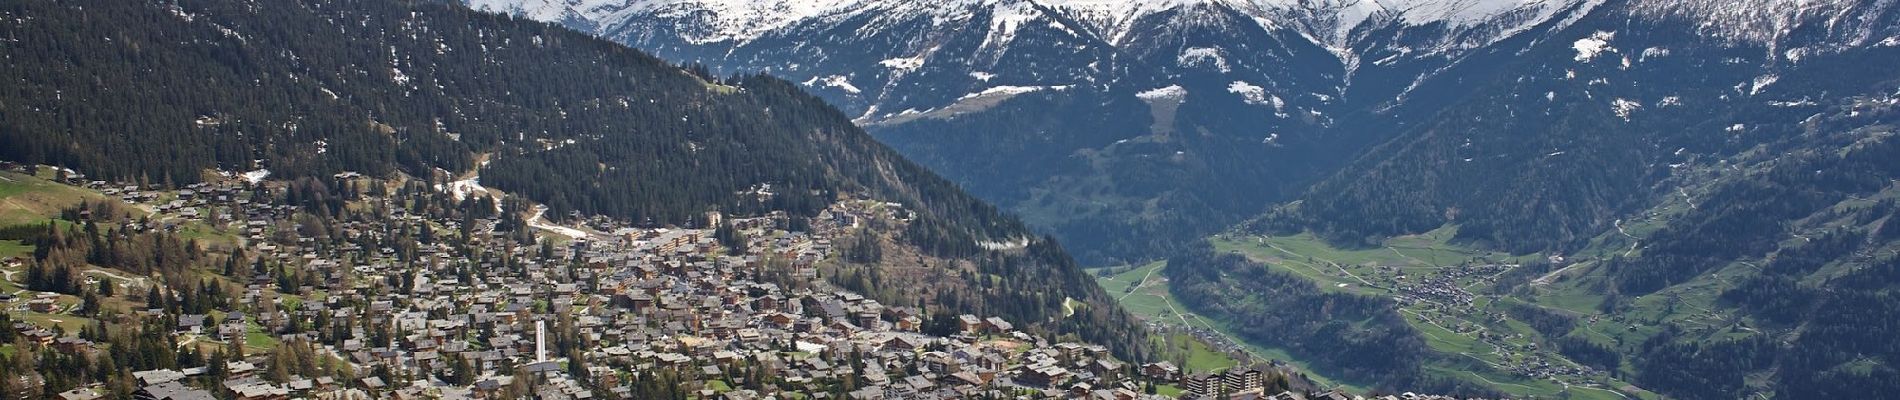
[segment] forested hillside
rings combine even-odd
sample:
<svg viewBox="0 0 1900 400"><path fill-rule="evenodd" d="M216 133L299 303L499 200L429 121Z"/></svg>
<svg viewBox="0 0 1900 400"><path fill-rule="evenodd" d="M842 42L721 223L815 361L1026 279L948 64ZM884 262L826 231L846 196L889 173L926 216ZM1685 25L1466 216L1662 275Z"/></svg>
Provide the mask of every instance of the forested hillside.
<svg viewBox="0 0 1900 400"><path fill-rule="evenodd" d="M1558 265L1524 263L1494 279L1495 293L1511 320L1533 328L1536 341L1576 363L1602 369L1641 388L1676 398L1723 399L1762 395L1789 398L1877 397L1895 390L1893 297L1900 282L1892 272L1900 253L1893 227L1900 149L1893 135L1900 87L1891 71L1869 69L1900 54L1884 48L1803 62L1779 71L1772 80L1753 79L1717 60L1688 62L1706 73L1686 79L1747 79L1765 86L1750 94L1748 86L1707 89L1702 95L1681 86L1613 86L1585 81L1539 86L1536 79L1506 81L1446 113L1408 139L1387 144L1331 180L1316 187L1304 202L1290 204L1250 226L1257 232L1280 233L1308 230L1342 246L1375 249L1390 247L1390 236L1439 229L1455 230L1459 245L1546 256L1568 256ZM1638 105L1560 100L1567 90L1602 99L1656 98ZM1522 99L1531 93L1553 93L1559 100ZM1561 72L1583 76L1594 68L1579 66ZM1702 107L1676 105L1698 98L1713 104Z"/></svg>
<svg viewBox="0 0 1900 400"><path fill-rule="evenodd" d="M1648 237L1641 252L1609 258L1601 269L1605 278L1599 286L1610 294L1599 307L1614 314L1643 315L1640 297L1679 297L1692 281L1721 280L1716 300L1726 326L1658 318L1662 329L1638 343L1629 340L1637 381L1685 398L1731 398L1757 391L1771 391L1779 397L1851 398L1879 397L1900 389L1900 349L1893 338L1900 334L1900 302L1900 207L1896 207L1900 169L1900 143L1891 134L1896 109L1884 100L1858 98L1823 111L1807 125L1804 134L1785 147L1789 153L1741 177L1715 185L1703 201Z"/></svg>
<svg viewBox="0 0 1900 400"><path fill-rule="evenodd" d="M1893 319L1895 240L1892 215L1900 164L1893 137L1900 75L1887 66L1900 59L1891 28L1900 15L1891 7L1870 2L1826 2L1831 18L1793 12L1777 27L1754 26L1747 37L1723 36L1693 22L1698 15L1628 18L1648 11L1641 2L1613 2L1511 57L1453 66L1446 74L1459 77L1460 91L1422 86L1447 104L1436 109L1414 103L1393 108L1393 135L1293 200L1244 225L1243 232L1284 239L1308 233L1333 246L1364 251L1419 252L1395 243L1442 231L1451 246L1477 255L1478 264L1506 265L1473 297L1474 311L1454 310L1448 314L1489 325L1484 333L1517 331L1537 351L1554 351L1598 380L1629 382L1619 395L1650 391L1671 397L1696 399L1877 397L1895 390ZM1354 271L1361 274L1405 263L1377 260L1343 266Z"/></svg>
<svg viewBox="0 0 1900 400"><path fill-rule="evenodd" d="M1205 245L1190 248L1167 260L1172 293L1186 306L1233 323L1244 339L1288 350L1297 357L1340 378L1371 384L1380 389L1490 397L1497 394L1478 386L1426 375L1421 369L1426 358L1439 356L1429 351L1419 333L1405 325L1392 299L1325 291L1304 278L1234 254L1220 254Z"/></svg>
<svg viewBox="0 0 1900 400"><path fill-rule="evenodd" d="M877 143L835 110L786 82L763 76L716 77L670 65L646 54L552 25L471 11L454 4L400 1L174 1L25 1L0 4L0 34L10 44L0 50L0 117L0 160L63 166L98 178L183 186L217 172L269 172L272 179L329 178L352 171L379 178L407 177L437 184L466 179L548 205L551 216L600 215L652 224L691 224L707 210L742 215L777 209L808 217L846 193L897 202L920 213L902 243L934 255L1002 265L989 271L1024 293L1101 304L1111 303L1054 243L1036 238L1017 222ZM1147 344L1139 329L1118 309L1100 306L1064 319L1062 301L1019 303L1015 294L990 291L960 301L960 308L1001 315L1049 333L1073 333L1134 356ZM983 248L981 242L1031 242L1031 251Z"/></svg>

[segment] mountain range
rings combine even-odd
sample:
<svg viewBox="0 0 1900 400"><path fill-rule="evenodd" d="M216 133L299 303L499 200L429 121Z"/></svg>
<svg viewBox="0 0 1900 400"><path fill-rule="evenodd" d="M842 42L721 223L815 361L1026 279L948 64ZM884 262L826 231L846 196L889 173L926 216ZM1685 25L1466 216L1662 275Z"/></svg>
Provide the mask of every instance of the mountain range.
<svg viewBox="0 0 1900 400"><path fill-rule="evenodd" d="M169 1L5 4L0 63L0 159L75 168L99 179L175 187L221 173L334 184L349 173L455 187L483 186L545 204L557 220L595 214L654 226L701 224L706 212L813 214L840 197L898 202L918 215L892 242L891 262L853 274L856 285L891 304L935 305L931 312L999 315L1047 337L1078 337L1136 361L1150 358L1151 337L1079 268L1164 260L1173 315L1211 315L1239 328L1237 336L1304 360L1317 372L1381 390L1440 390L1490 396L1528 383L1613 397L1878 397L1900 391L1900 224L1900 141L1893 134L1900 107L1900 4L1890 0L1323 1L891 0L471 0L472 10L428 1ZM1233 243L1271 245L1290 236L1317 238L1308 245L1410 257L1395 242L1430 237L1464 259L1387 265L1296 256L1251 257ZM1560 379L1528 364L1579 371Z"/></svg>
<svg viewBox="0 0 1900 400"><path fill-rule="evenodd" d="M966 0L927 2L848 0L761 2L709 0L471 0L472 7L558 23L684 62L703 64L718 73L765 72L791 80L824 98L890 146L1076 247L1085 264L1104 265L1158 258L1189 238L1217 231L1300 195L1386 144L1402 140L1471 95L1472 86L1530 75L1514 66L1552 58L1578 68L1686 67L1669 61L1703 57L1687 47L1733 52L1740 82L1702 81L1699 86L1747 84L1816 56L1891 45L1891 6L1878 1L1554 1L1464 0L1347 1L1235 0L1116 1L1112 0ZM1606 80L1599 91L1636 82ZM1611 107L1614 98L1592 101Z"/></svg>

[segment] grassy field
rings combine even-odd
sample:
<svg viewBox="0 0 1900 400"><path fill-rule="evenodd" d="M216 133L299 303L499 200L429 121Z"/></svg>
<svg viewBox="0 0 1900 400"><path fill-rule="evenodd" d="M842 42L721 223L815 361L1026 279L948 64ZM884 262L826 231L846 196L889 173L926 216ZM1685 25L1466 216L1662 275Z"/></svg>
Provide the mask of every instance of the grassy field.
<svg viewBox="0 0 1900 400"><path fill-rule="evenodd" d="M1105 277L1098 277L1097 282L1113 296L1117 297L1124 308L1139 318L1176 326L1186 326L1209 329L1223 334L1241 346L1256 359L1279 361L1293 366L1319 385L1329 388L1344 388L1350 391L1364 393L1369 388L1359 385L1349 384L1326 376L1284 350L1241 341L1233 329L1224 322L1202 316L1173 304L1173 299L1168 293L1167 281L1160 271L1167 266L1164 261L1131 267L1110 268L1121 272ZM1187 355L1187 364L1182 367L1195 371L1209 371L1227 368L1238 364L1237 360L1209 348L1204 343L1194 342Z"/></svg>
<svg viewBox="0 0 1900 400"><path fill-rule="evenodd" d="M9 257L24 257L32 254L33 250L33 246L22 244L17 241L9 240L0 240L0 258Z"/></svg>
<svg viewBox="0 0 1900 400"><path fill-rule="evenodd" d="M1165 279L1158 271L1166 265L1162 262L1155 262L1106 278L1098 279L1098 283L1108 291L1128 311L1142 318L1174 318L1170 306L1171 299L1168 294Z"/></svg>
<svg viewBox="0 0 1900 400"><path fill-rule="evenodd" d="M1159 395L1170 398L1177 398L1182 395L1185 391L1179 387L1173 384L1156 385L1156 394Z"/></svg>
<svg viewBox="0 0 1900 400"><path fill-rule="evenodd" d="M93 319L71 315L58 315L33 312L16 312L13 318L43 327L50 327L57 326L71 333L77 333L83 327L97 324Z"/></svg>
<svg viewBox="0 0 1900 400"><path fill-rule="evenodd" d="M1309 234L1286 236L1221 236L1210 239L1217 251L1236 253L1305 278L1327 291L1383 297L1402 295L1399 289L1421 278L1449 274L1454 284L1467 290L1483 290L1495 274L1452 274L1465 265L1502 265L1506 269L1542 255L1514 255L1470 249L1449 242L1456 230L1449 227L1421 234L1390 239L1381 247L1341 249ZM1474 292L1469 304L1441 304L1431 301L1414 303L1400 307L1401 317L1424 338L1428 347L1445 357L1427 364L1429 374L1481 383L1513 396L1621 399L1625 394L1589 387L1586 377L1565 377L1569 383L1552 379L1533 379L1503 372L1514 366L1545 361L1557 365L1575 365L1552 352L1531 350L1539 335L1526 324L1507 318L1500 320L1489 317L1504 312L1498 298ZM1561 289L1539 289L1550 294L1547 307L1569 311L1577 315L1591 315L1601 299L1582 289L1591 281L1586 277L1561 282ZM1585 334L1608 341L1625 330L1613 330L1607 320L1584 326ZM1697 306L1713 297L1684 294L1669 301ZM1608 380L1596 385L1603 387L1624 387L1624 382ZM1645 298L1634 301L1641 307L1659 300ZM1562 275L1585 275L1586 267ZM1493 339L1480 339L1483 332ZM1644 392L1631 397L1646 397Z"/></svg>
<svg viewBox="0 0 1900 400"><path fill-rule="evenodd" d="M1190 336L1183 334L1176 334L1176 341L1186 343L1187 349L1186 363L1185 367L1186 371L1195 373L1223 371L1238 365L1238 361L1226 354L1214 350L1204 343L1194 340Z"/></svg>
<svg viewBox="0 0 1900 400"><path fill-rule="evenodd" d="M104 199L104 196L92 191L73 187L22 174L10 172L0 172L0 226L42 223L49 217L57 216L61 210L77 204L82 201Z"/></svg>
<svg viewBox="0 0 1900 400"><path fill-rule="evenodd" d="M261 353L270 351L278 345L278 339L274 336L265 332L262 327L254 321L247 321L247 330L245 340L245 348L247 352Z"/></svg>

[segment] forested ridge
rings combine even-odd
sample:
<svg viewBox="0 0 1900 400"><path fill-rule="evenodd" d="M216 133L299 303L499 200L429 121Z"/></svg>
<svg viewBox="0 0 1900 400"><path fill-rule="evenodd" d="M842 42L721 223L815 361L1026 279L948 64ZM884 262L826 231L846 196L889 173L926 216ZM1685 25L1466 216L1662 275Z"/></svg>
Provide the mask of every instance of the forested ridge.
<svg viewBox="0 0 1900 400"><path fill-rule="evenodd" d="M1719 305L1740 316L1735 338L1710 339L1711 332L1671 324L1635 348L1636 381L1682 398L1731 398L1757 391L1772 391L1776 396L1830 398L1881 397L1900 389L1899 371L1900 337L1900 252L1900 208L1893 197L1894 179L1900 176L1900 142L1889 136L1865 140L1838 152L1811 152L1791 157L1756 175L1725 185L1693 212L1649 238L1655 242L1640 255L1609 260L1610 290L1621 298L1646 294L1738 262L1761 267L1745 274L1719 295ZM1749 374L1766 374L1768 381L1750 386ZM1614 311L1627 305L1614 299L1602 307Z"/></svg>
<svg viewBox="0 0 1900 400"><path fill-rule="evenodd" d="M1310 233L1340 248L1374 249L1390 246L1393 238L1445 229L1455 246L1565 261L1523 263L1494 282L1508 318L1532 328L1536 344L1650 392L1689 399L1887 397L1896 391L1894 291L1900 283L1891 272L1900 255L1894 208L1900 156L1894 137L1900 77L1889 67L1900 55L1894 46L1855 46L1829 42L1840 27L1793 26L1767 43L1714 40L1695 27L1660 21L1589 17L1500 64L1469 63L1450 67L1463 84L1438 108L1414 106L1392 112L1415 117L1385 128L1398 131L1291 201L1272 209L1241 227L1250 234L1280 235ZM1875 7L1857 18L1881 32L1899 17L1891 8ZM1593 39L1611 47L1593 55L1573 46ZM1774 50L1801 47L1827 49L1802 58ZM1608 16L1633 5L1610 1Z"/></svg>
<svg viewBox="0 0 1900 400"><path fill-rule="evenodd" d="M1020 290L1102 304L1111 302L1055 243L1035 237L1020 223L887 149L850 123L849 118L785 81L760 75L719 78L697 68L679 68L632 49L547 24L466 10L458 5L427 1L233 1L219 0L34 2L0 3L0 36L10 44L0 50L0 96L0 160L68 167L97 179L179 186L202 180L208 172L269 170L273 179L330 178L349 171L380 178L407 177L434 185L476 176L483 185L546 204L553 219L575 212L654 224L692 224L708 210L743 215L778 209L808 217L845 194L903 203L920 216L902 235L905 242L936 256L1010 261L993 271ZM1132 322L1117 308L1102 308L1048 325L1052 333L1073 333L1131 355L1147 344ZM986 297L964 301L1030 325L1059 319L1061 302L1005 305L996 293L977 293ZM1030 240L1031 250L1003 256L976 243Z"/></svg>

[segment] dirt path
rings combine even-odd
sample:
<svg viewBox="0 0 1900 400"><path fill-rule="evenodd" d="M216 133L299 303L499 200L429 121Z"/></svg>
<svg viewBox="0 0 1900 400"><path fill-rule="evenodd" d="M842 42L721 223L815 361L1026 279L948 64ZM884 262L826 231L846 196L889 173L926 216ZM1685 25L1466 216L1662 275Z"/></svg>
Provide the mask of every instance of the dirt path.
<svg viewBox="0 0 1900 400"><path fill-rule="evenodd" d="M575 239L584 239L589 236L586 232L576 229L550 223L542 217L548 208L545 206L535 206L533 215L527 219L527 223L530 227L549 231Z"/></svg>
<svg viewBox="0 0 1900 400"><path fill-rule="evenodd" d="M1339 263L1323 258L1315 257L1313 258L1331 265L1347 276L1357 280L1367 287L1376 288L1380 287L1347 270ZM1269 247L1281 252L1297 257L1305 257L1305 256L1279 247L1276 245L1263 241L1262 243Z"/></svg>
<svg viewBox="0 0 1900 400"><path fill-rule="evenodd" d="M1412 260L1418 262L1422 264L1431 266L1436 267L1441 267L1440 265L1417 258L1406 254L1401 252L1397 248L1390 246L1386 246L1386 248L1399 256L1403 258Z"/></svg>
<svg viewBox="0 0 1900 400"><path fill-rule="evenodd" d="M83 271L89 273L96 273L124 281L130 281L135 282L140 286L144 286L147 280L143 277L128 277L103 269L93 268Z"/></svg>
<svg viewBox="0 0 1900 400"><path fill-rule="evenodd" d="M1619 219L1614 221L1613 225L1620 234L1632 240L1632 243L1630 247L1623 256L1628 257L1632 255L1634 251L1638 250L1641 243L1641 239L1630 234L1623 228L1622 224L1623 220Z"/></svg>
<svg viewBox="0 0 1900 400"><path fill-rule="evenodd" d="M1519 384L1496 382L1474 372L1465 371L1470 375L1493 385L1505 385L1519 387L1535 391L1537 388Z"/></svg>
<svg viewBox="0 0 1900 400"><path fill-rule="evenodd" d="M1150 279L1156 271L1165 267L1159 267L1152 269L1139 281L1134 289L1128 291L1116 299L1118 304L1119 303L1128 296L1133 294L1144 288L1148 285Z"/></svg>
<svg viewBox="0 0 1900 400"><path fill-rule="evenodd" d="M1571 269L1589 263L1585 262L1586 263L1574 263L1563 268L1553 271L1533 280L1531 284L1540 286L1547 285L1559 275Z"/></svg>

